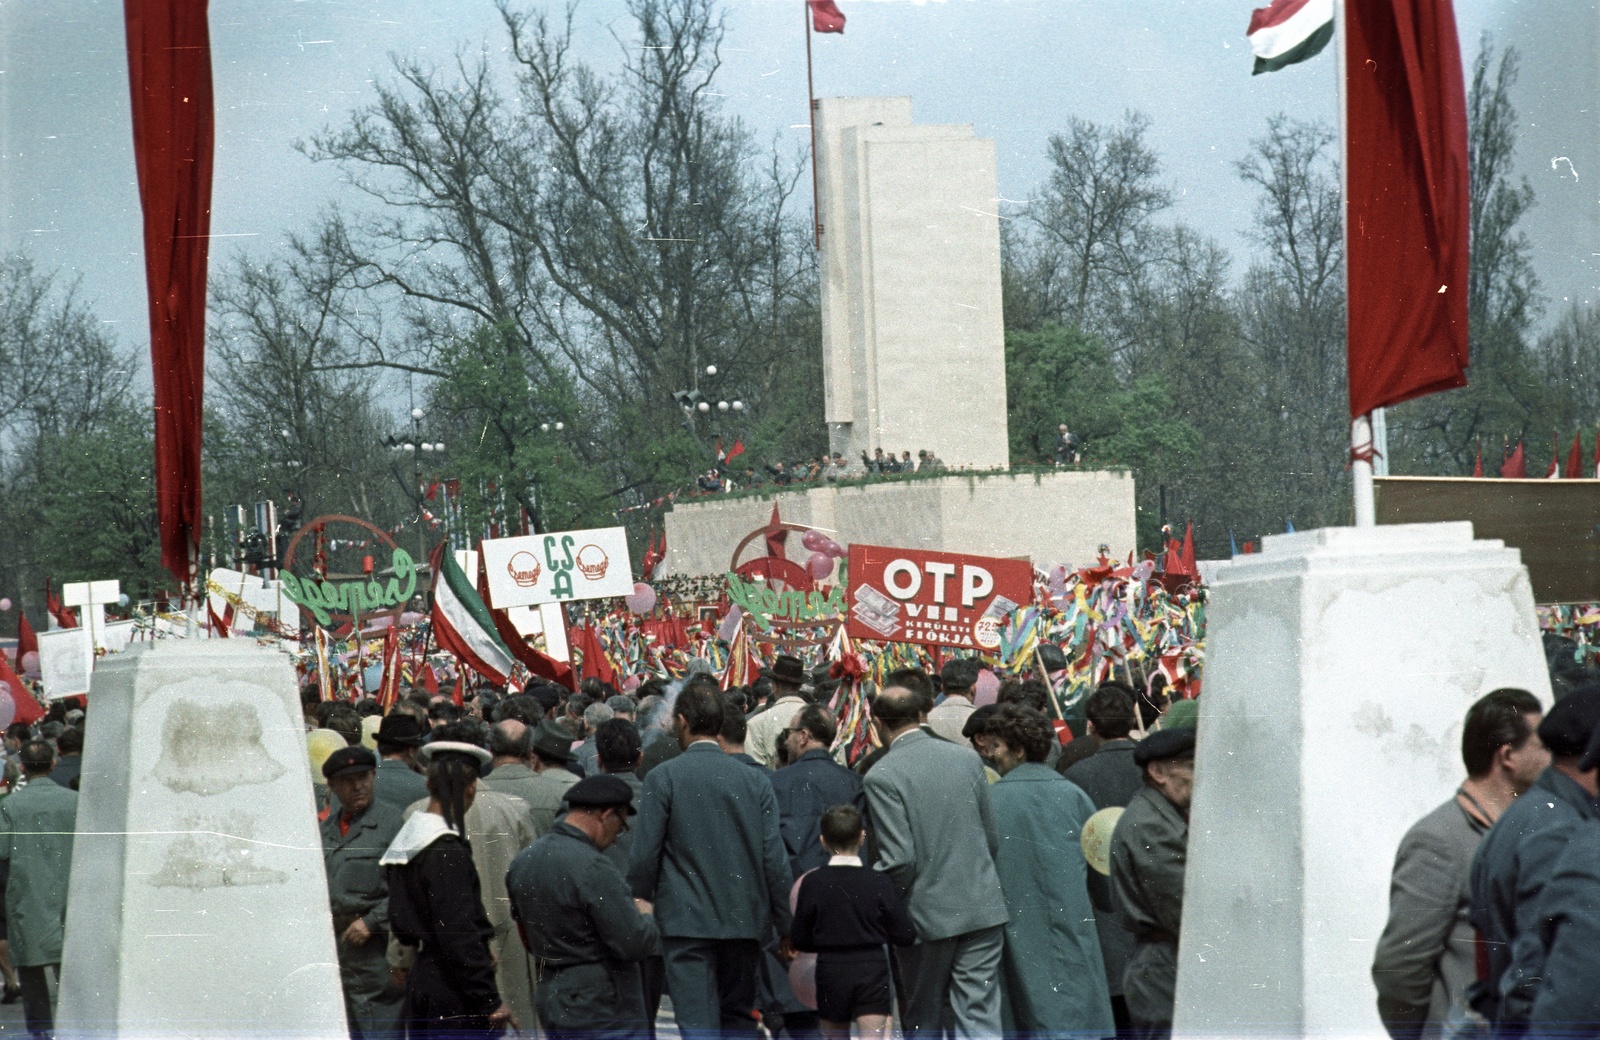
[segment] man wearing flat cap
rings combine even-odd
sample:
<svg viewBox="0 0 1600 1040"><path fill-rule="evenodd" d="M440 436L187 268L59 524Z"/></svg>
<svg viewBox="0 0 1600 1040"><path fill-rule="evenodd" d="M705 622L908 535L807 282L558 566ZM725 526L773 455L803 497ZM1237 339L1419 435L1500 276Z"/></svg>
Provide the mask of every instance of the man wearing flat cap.
<svg viewBox="0 0 1600 1040"><path fill-rule="evenodd" d="M416 751L426 738L426 728L422 720L413 715L397 711L383 717L374 740L381 759L374 778L374 797L381 803L399 812L418 800L427 798L426 783L416 765Z"/></svg>
<svg viewBox="0 0 1600 1040"><path fill-rule="evenodd" d="M625 879L604 853L627 828L634 812L632 788L618 777L604 774L588 777L567 789L567 814L550 832L515 857L506 879L513 910L538 974L536 1006L547 1036L553 1040L569 1037L612 1038L646 1038L650 1028L641 981L640 963L661 948L650 904L632 897Z"/></svg>
<svg viewBox="0 0 1600 1040"><path fill-rule="evenodd" d="M1145 1038L1170 1036L1175 995L1177 952L1182 911L1188 823L1194 776L1195 729L1185 727L1156 731L1134 748L1134 762L1144 770L1144 787L1132 797L1113 834L1110 853L1112 902L1123 924L1133 933L1135 944L1124 971L1123 990L1129 1017Z"/></svg>
<svg viewBox="0 0 1600 1040"><path fill-rule="evenodd" d="M1504 1035L1525 1031L1546 972L1548 951L1546 888L1555 876L1559 857L1584 826L1600 821L1595 757L1585 755L1600 728L1600 685L1591 684L1575 690L1554 704L1536 729L1552 760L1530 789L1509 807L1481 841L1472 863L1472 903L1468 918L1477 931L1488 960L1488 972L1469 989L1469 1002Z"/></svg>
<svg viewBox="0 0 1600 1040"><path fill-rule="evenodd" d="M378 758L373 752L361 747L347 747L331 754L321 769L335 800L320 816L325 868L345 1005L352 1037L398 1036L403 992L393 983L386 956L389 933L389 914L386 876L378 861L403 826L400 812L376 800L374 790Z"/></svg>

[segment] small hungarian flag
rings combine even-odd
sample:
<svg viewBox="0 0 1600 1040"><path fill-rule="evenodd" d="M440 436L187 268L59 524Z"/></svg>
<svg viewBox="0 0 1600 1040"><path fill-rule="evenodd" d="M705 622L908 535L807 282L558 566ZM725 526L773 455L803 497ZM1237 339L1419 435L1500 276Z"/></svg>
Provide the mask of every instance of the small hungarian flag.
<svg viewBox="0 0 1600 1040"><path fill-rule="evenodd" d="M845 15L841 12L833 0L808 0L812 19L812 29L818 33L843 33L846 21Z"/></svg>
<svg viewBox="0 0 1600 1040"><path fill-rule="evenodd" d="M1268 7L1253 10L1247 33L1255 59L1253 74L1275 71L1309 59L1325 48L1333 35L1334 21L1333 0L1274 0Z"/></svg>

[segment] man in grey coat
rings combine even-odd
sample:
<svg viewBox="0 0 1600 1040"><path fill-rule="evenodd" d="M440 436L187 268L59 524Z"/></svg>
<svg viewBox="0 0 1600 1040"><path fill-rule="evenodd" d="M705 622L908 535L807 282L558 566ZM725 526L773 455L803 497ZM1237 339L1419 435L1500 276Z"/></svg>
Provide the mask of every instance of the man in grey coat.
<svg viewBox="0 0 1600 1040"><path fill-rule="evenodd" d="M1134 935L1135 945L1124 972L1123 990L1131 1022L1147 1040L1170 1036L1173 1015L1187 848L1188 812L1192 795L1195 729L1182 727L1157 731L1141 741L1134 752L1135 762L1145 770L1145 786L1132 798L1113 832L1110 852L1112 897L1119 917Z"/></svg>
<svg viewBox="0 0 1600 1040"><path fill-rule="evenodd" d="M923 672L907 669L890 673L872 706L873 722L889 752L865 775L865 792L877 844L876 868L893 880L918 930L919 942L896 950L903 1020L908 1036L999 1036L1002 1026L999 975L1005 924L1010 917L994 862L999 840L982 761L972 749L935 738L921 728L931 696L931 683Z"/></svg>
<svg viewBox="0 0 1600 1040"><path fill-rule="evenodd" d="M55 751L47 742L35 740L22 744L21 764L26 783L0 803L0 859L10 863L5 899L10 955L19 973L27 1030L38 1038L52 1033L57 982L62 953L78 795L48 779L55 764Z"/></svg>
<svg viewBox="0 0 1600 1040"><path fill-rule="evenodd" d="M381 759L375 774L374 789L376 800L399 813L414 802L428 797L426 782L416 767L416 750L425 740L425 725L416 716L397 709L383 718L375 738L376 747Z"/></svg>
<svg viewBox="0 0 1600 1040"><path fill-rule="evenodd" d="M1521 794L1529 789L1551 759L1535 732L1543 709L1531 692L1499 688L1479 700L1466 713L1461 747L1468 776L1453 797L1415 823L1400 842L1393 869L1388 922L1378 944L1372 970L1380 1016L1393 1040L1434 1040L1450 1033L1447 1023L1466 1019L1465 992L1475 977L1475 935L1467 916L1471 901L1471 862L1484 834Z"/></svg>
<svg viewBox="0 0 1600 1040"><path fill-rule="evenodd" d="M645 779L630 861L629 880L634 897L653 902L665 956L666 984L678 1024L687 1036L755 1036L760 945L775 925L785 935L790 927L789 890L792 880L779 829L779 810L771 784L762 772L723 753L716 742L723 723L724 704L715 678L697 675L686 682L673 707L673 723L684 752L650 771Z"/></svg>

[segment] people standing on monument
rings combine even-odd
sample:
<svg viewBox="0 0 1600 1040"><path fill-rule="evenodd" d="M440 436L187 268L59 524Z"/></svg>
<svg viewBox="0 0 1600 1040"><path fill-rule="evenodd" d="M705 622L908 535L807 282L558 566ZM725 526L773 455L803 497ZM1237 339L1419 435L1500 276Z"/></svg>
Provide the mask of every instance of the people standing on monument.
<svg viewBox="0 0 1600 1040"><path fill-rule="evenodd" d="M1003 970L1007 1035L1037 1036L1112 1037L1116 1032L1100 946L1087 888L1087 866L1079 840L1084 824L1096 809L1086 793L1044 763L1055 736L1047 717L1031 708L1003 704L990 718L984 734L1001 779L990 789L999 841L996 866L1011 918L1005 927Z"/></svg>
<svg viewBox="0 0 1600 1040"><path fill-rule="evenodd" d="M338 808L323 811L320 820L325 869L346 1012L352 1038L399 1037L400 1033L403 992L393 984L386 955L390 927L386 877L379 861L404 824L398 811L376 799L374 787L378 761L374 752L350 746L331 755L321 769Z"/></svg>
<svg viewBox="0 0 1600 1040"><path fill-rule="evenodd" d="M381 759L374 778L375 799L399 813L419 799L427 798L426 783L417 768L416 751L425 739L425 728L422 721L414 715L397 709L382 719L376 735L376 747Z"/></svg>
<svg viewBox="0 0 1600 1040"><path fill-rule="evenodd" d="M1118 915L1134 936L1134 946L1124 971L1123 990L1133 1027L1141 1037L1160 1040L1171 1034L1187 852L1188 816L1193 789L1195 730L1188 726L1153 733L1138 744L1133 753L1134 762L1144 770L1144 786L1133 796L1113 833L1110 853L1112 898Z"/></svg>
<svg viewBox="0 0 1600 1040"><path fill-rule="evenodd" d="M865 792L877 849L875 866L893 881L917 926L918 943L898 950L902 1021L909 1036L939 1036L951 1025L956 1036L999 1036L1002 1024L999 979L1004 924L1010 917L993 860L998 840L983 763L972 749L939 739L921 727L932 699L931 681L918 669L892 671L872 706L873 724L887 752L865 775Z"/></svg>
<svg viewBox="0 0 1600 1040"><path fill-rule="evenodd" d="M802 661L797 657L787 654L777 654L767 674L771 681L775 699L773 705L749 719L746 738L747 751L758 763L770 769L774 767L775 742L781 732L790 725L796 711L810 703L810 698L803 690L809 677Z"/></svg>
<svg viewBox="0 0 1600 1040"><path fill-rule="evenodd" d="M939 672L945 698L928 713L927 724L937 735L950 742L960 744L966 742L961 733L968 718L974 710L972 691L981 668L981 662L976 658L951 658Z"/></svg>
<svg viewBox="0 0 1600 1040"><path fill-rule="evenodd" d="M1536 729L1538 738L1551 754L1551 762L1525 794L1511 804L1484 836L1473 858L1471 870L1472 902L1468 918L1480 937L1488 968L1470 988L1468 1002L1502 1033L1520 1033L1529 1021L1540 980L1544 977L1546 952L1541 905L1545 887L1552 877L1561 851L1583 823L1600 819L1600 782L1592 763L1585 769L1584 753L1600 724L1600 686L1588 685L1555 702Z"/></svg>
<svg viewBox="0 0 1600 1040"><path fill-rule="evenodd" d="M685 684L673 707L673 723L684 751L646 775L630 863L629 880L634 897L654 902L665 954L666 984L680 1028L690 1035L754 1036L761 945L774 928L788 932L791 877L779 830L778 806L770 782L758 771L723 754L717 746L724 708L715 679L695 677Z"/></svg>
<svg viewBox="0 0 1600 1040"><path fill-rule="evenodd" d="M416 950L415 961L407 977L403 1016L410 1040L497 1036L507 1025L517 1028L510 1007L501 1000L489 945L495 931L485 914L479 878L468 839L465 818L477 798L479 772L491 762L489 752L470 743L439 738L424 748L429 800L424 809L409 818L379 861L387 870L390 922L397 939Z"/></svg>
<svg viewBox="0 0 1600 1040"><path fill-rule="evenodd" d="M1063 423L1058 426L1058 436L1055 443L1055 463L1058 467L1070 464L1076 465L1081 462L1081 443L1077 437L1069 432L1067 425Z"/></svg>
<svg viewBox="0 0 1600 1040"><path fill-rule="evenodd" d="M835 762L829 753L838 731L833 714L819 705L806 705L794 714L782 737L791 763L771 776L779 808L781 830L793 877L798 878L808 870L825 865L829 855L820 842L820 819L828 809L849 804L864 814L866 805L863 781L857 774Z"/></svg>
<svg viewBox="0 0 1600 1040"><path fill-rule="evenodd" d="M78 795L48 778L56 763L54 749L44 740L29 740L19 754L25 783L0 803L0 860L9 865L5 891L6 925L11 960L19 974L26 1027L35 1038L45 1039L52 1033L64 934Z"/></svg>
<svg viewBox="0 0 1600 1040"><path fill-rule="evenodd" d="M1431 1040L1452 1034L1452 1025L1466 1019L1466 989L1476 978L1474 929L1466 918L1471 904L1471 862L1483 836L1550 763L1550 754L1535 732L1542 718L1542 706L1531 693L1518 689L1498 689L1475 702L1465 714L1461 749L1468 775L1453 797L1414 824L1400 842L1393 867L1388 921L1377 947L1372 969L1380 1017L1393 1040Z"/></svg>

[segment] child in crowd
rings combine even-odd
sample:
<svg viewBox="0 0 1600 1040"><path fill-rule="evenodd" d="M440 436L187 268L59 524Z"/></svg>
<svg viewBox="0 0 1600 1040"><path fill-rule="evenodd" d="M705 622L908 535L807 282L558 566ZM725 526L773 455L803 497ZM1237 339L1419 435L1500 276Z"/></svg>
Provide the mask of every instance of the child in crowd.
<svg viewBox="0 0 1600 1040"><path fill-rule="evenodd" d="M887 1039L890 1034L890 970L885 944L910 945L916 941L917 931L890 880L880 872L864 868L859 853L864 835L861 813L851 805L842 805L826 811L820 819L821 842L831 855L829 863L805 875L800 886L791 935L791 945L798 950L817 952L816 995L822 1035L833 1040L849 1040L853 1021L861 1037Z"/></svg>

